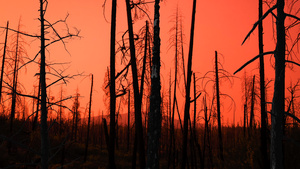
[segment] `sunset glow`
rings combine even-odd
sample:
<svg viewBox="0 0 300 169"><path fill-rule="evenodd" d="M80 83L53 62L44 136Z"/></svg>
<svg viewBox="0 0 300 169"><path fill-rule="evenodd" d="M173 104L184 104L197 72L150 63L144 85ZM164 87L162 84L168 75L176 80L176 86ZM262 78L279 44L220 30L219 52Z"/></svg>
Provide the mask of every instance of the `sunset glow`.
<svg viewBox="0 0 300 169"><path fill-rule="evenodd" d="M245 75L247 76L249 88L251 79L255 75L256 102L254 108L254 117L256 125L260 126L259 59L250 64L237 74L233 75L241 66L259 54L257 28L242 46L242 42L258 19L258 1L248 0L198 0L196 8L195 30L192 69L197 79L196 86L197 94L202 93L197 100L197 114L199 126L204 126L204 100L206 99L208 106L215 103L215 77L214 72L215 50L218 54L219 68L224 74L220 73L220 77L231 76L220 79L221 105L221 117L223 126L244 126L244 103ZM57 74L70 77L53 85L47 89L49 100L55 102L63 98L79 95L79 109L81 118L87 118L92 74L94 78L92 105L92 117L99 117L103 114L109 116L109 100L107 94L109 90L108 76L110 56L110 34L111 0L49 0L45 17L49 23L54 23L59 20L66 20L67 25L60 23L54 26L58 34L75 33L79 32L79 36L66 39L64 42L58 42L46 48L46 61L49 65L45 70L51 72L46 75L47 86L60 78ZM189 45L192 10L192 0L163 0L160 4L161 74L161 81L162 109L163 117L167 117L173 100L175 61L174 30L176 22L176 13L178 8L179 25L182 25L184 65L186 74ZM8 20L10 28L16 30L20 21L20 31L32 35L40 36L39 1L13 0L7 0L0 3L0 56L2 56L5 37L5 27ZM129 63L129 52L124 55L123 46L122 35L128 48L127 18L125 0L117 1L116 34L116 75ZM38 89L39 55L37 59L19 70L19 89L22 94L36 97ZM138 41L143 47L143 34L140 30L145 25L146 19L150 24L150 34L153 35L154 2L144 4L144 12L133 8L133 27L138 48ZM275 71L274 55L264 55L267 111L270 112L274 89ZM264 51L274 51L276 44L275 20L271 13L263 22ZM287 88L296 84L300 79L299 66L291 63L286 63L286 110L291 93ZM184 75L182 68L182 60L179 61L177 92L178 109L183 123L185 97ZM40 49L40 39L21 35L24 40L22 43L27 53L23 59L25 63L34 58ZM127 103L128 93L123 95L117 98L116 103L117 112L124 115L120 121L125 126L127 122ZM149 74L145 83L142 108L142 112L146 114L149 110L150 85L151 81ZM293 43L299 35L299 25L287 31L287 49L290 49ZM63 118L72 121L72 116L70 110L74 108L74 98L65 100L62 104L65 106ZM25 105L27 118L36 108L32 98L29 97L22 101ZM10 90L8 86L4 90L5 95L1 102L2 106L0 110L9 109L10 103ZM296 3L291 9L291 0L286 1L285 10L299 17L300 3ZM128 84L133 98L132 77L130 72L128 78L115 86L125 90ZM299 64L299 42L286 58ZM8 49L12 50L16 32L8 31ZM139 76L142 72L142 64L143 48L136 50L139 60ZM54 105L48 116L54 119L58 117L59 108ZM57 35L49 28L50 33L45 35L47 44ZM7 82L5 86L10 83L11 70L13 66L8 66L6 76ZM192 101L190 111L192 122L194 117L194 105ZM292 24L295 20L287 17L285 25ZM16 117L22 117L21 104L17 108L19 113ZM191 100L195 99L192 79ZM264 3L264 13L271 7ZM132 111L134 112L133 99L131 99ZM179 121L179 116L175 113L175 119ZM8 58L12 58L13 54L9 54ZM299 104L298 97L294 101ZM213 120L213 126L218 124ZM148 119L143 116L143 121Z"/></svg>
<svg viewBox="0 0 300 169"><path fill-rule="evenodd" d="M207 1L201 2L197 4L196 19L195 44L193 66L193 70L197 77L201 77L207 72L213 70L214 51L217 50L221 55L220 60L225 70L232 73L258 53L258 47L257 32L255 31L242 47L240 44L257 19L257 3L253 1L221 1L215 2ZM110 4L107 3L104 10L102 1L84 1L86 2L75 1L71 2L55 0L49 3L48 10L46 15L49 21L53 22L60 19L63 19L69 14L67 21L71 31L74 26L80 31L80 38L75 38L66 43L67 53L62 44L57 44L49 48L49 59L53 62L71 62L67 67L68 69L66 74L77 74L82 72L86 75L93 73L95 78L95 92L93 108L93 112L97 113L102 111L106 112L103 103L103 92L101 88L106 70L109 65L109 23L105 19L109 20L110 14ZM175 15L177 6L183 18L184 31L185 37L185 56L187 56L188 48L189 28L192 4L181 1L175 2L162 2L161 9L161 33L162 81L163 88L167 90L169 71L174 69L174 53L172 49L168 50L169 44L170 29L172 26L171 18ZM10 28L16 28L19 20L21 18L22 30L28 33L34 34L38 34L38 4L33 2L28 4L26 1L12 0L4 3L1 7L0 12L1 18L0 22L4 28L6 20L10 20ZM229 94L234 98L236 106L236 118L239 123L242 117L241 112L243 103L239 101L242 97L241 92L241 79L243 72L237 74L232 89L226 83L221 88L221 92ZM76 77L67 84L64 91L68 95L74 95L77 87L82 97L82 105L84 106L88 103L89 85L90 81L84 77ZM126 20L125 16L124 1L118 2L117 17L117 39L120 40L121 36L126 29ZM271 17L264 24L264 37L265 51L272 50L275 43L273 39ZM266 78L272 80L274 76L272 65L272 57L268 56L265 58L266 64ZM32 39L28 39L28 57L33 58L37 50L38 44L36 40ZM295 82L299 77L296 72L300 69L294 65L293 71L287 73L287 85L293 78ZM249 75L258 74L258 60L245 69ZM39 69L28 66L26 75L21 75L27 79L32 79L33 75ZM26 93L32 93L33 79L23 83L26 88ZM232 121L233 110L225 110L224 117L225 121ZM148 17L144 16L144 18L135 22L134 27L137 31ZM55 97L59 97L59 85L50 90ZM150 17L153 17L152 10L152 6L148 4L148 12ZM269 92L269 101L272 96ZM120 65L119 70L124 66Z"/></svg>

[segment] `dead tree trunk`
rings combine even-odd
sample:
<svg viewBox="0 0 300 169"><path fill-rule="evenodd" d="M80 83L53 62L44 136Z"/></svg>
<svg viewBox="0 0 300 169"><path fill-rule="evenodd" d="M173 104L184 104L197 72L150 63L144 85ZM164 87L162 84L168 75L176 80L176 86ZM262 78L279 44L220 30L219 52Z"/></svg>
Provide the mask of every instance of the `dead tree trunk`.
<svg viewBox="0 0 300 169"><path fill-rule="evenodd" d="M254 99L255 95L255 74L253 77L252 84L251 99L251 103L250 118L250 123L249 127L250 125L249 131L250 129L249 134L250 136L251 134L254 121L254 103L255 97Z"/></svg>
<svg viewBox="0 0 300 169"><path fill-rule="evenodd" d="M63 124L62 115L62 101L60 102L59 113L59 136L63 135L62 134L62 122ZM60 100L64 99L62 98L63 90L62 86L61 85L61 87Z"/></svg>
<svg viewBox="0 0 300 169"><path fill-rule="evenodd" d="M142 104L143 93L144 89L145 74L146 68L147 52L148 35L149 29L148 25L148 21L146 21L146 28L144 46L144 53L143 62L142 73L141 77L140 92L140 101L141 103L139 104Z"/></svg>
<svg viewBox="0 0 300 169"><path fill-rule="evenodd" d="M160 21L159 4L160 0L155 0L154 25L154 36L152 65L151 84L151 85L150 108L148 124L148 135L147 158L147 164L146 168L149 169L159 169L159 147L160 143L159 143L161 131L161 116L162 118L160 106L161 102L161 97L160 92L161 88L160 81L160 27L159 23Z"/></svg>
<svg viewBox="0 0 300 169"><path fill-rule="evenodd" d="M16 96L18 80L18 72L19 54L19 38L20 34L19 33L20 29L20 25L19 23L18 30L16 40L16 47L15 51L14 66L13 78L12 91L12 96L11 109L10 126L10 131L12 134L13 130L13 123L15 116L16 100Z"/></svg>
<svg viewBox="0 0 300 169"><path fill-rule="evenodd" d="M78 119L79 113L79 93L77 92L76 94L74 106L74 140L77 141L78 126L79 118Z"/></svg>
<svg viewBox="0 0 300 169"><path fill-rule="evenodd" d="M86 162L88 150L89 138L90 126L91 110L92 100L93 84L93 75L92 73L91 88L90 94L89 109L88 123L87 130L87 135L85 148L84 161L85 162Z"/></svg>
<svg viewBox="0 0 300 169"><path fill-rule="evenodd" d="M9 23L7 20L7 24L6 31L5 40L3 52L2 63L1 72L0 87L0 101L1 103L2 92L3 76L4 72L5 60L6 53L7 41L8 31Z"/></svg>
<svg viewBox="0 0 300 169"><path fill-rule="evenodd" d="M182 144L183 142L182 149L182 160L181 169L185 169L187 158L187 146L188 128L188 124L190 105L190 90L192 71L192 57L193 49L194 31L195 22L196 4L196 0L193 0L193 4L192 19L191 23L190 42L189 48L188 63L187 71L186 92L185 101L184 120L184 126L183 139Z"/></svg>
<svg viewBox="0 0 300 169"><path fill-rule="evenodd" d="M143 130L141 112L141 100L139 90L138 79L137 70L136 59L135 48L133 32L132 18L131 13L131 9L129 0L126 0L127 17L130 46L131 63L133 82L134 97L135 117L135 121L136 125L135 125L138 138L137 142L138 146L139 157L140 163L140 169L144 169L146 165L145 158L145 150L144 145Z"/></svg>
<svg viewBox="0 0 300 169"><path fill-rule="evenodd" d="M260 58L260 93L261 99L260 97L261 113L261 143L260 147L263 165L263 168L270 168L269 161L267 153L267 120L265 94L265 83L264 64L264 58L262 55ZM258 26L259 46L259 54L263 54L264 50L263 49L263 22L264 21L260 22ZM263 4L262 0L259 0L259 14L258 18L261 18L263 14Z"/></svg>
<svg viewBox="0 0 300 169"><path fill-rule="evenodd" d="M45 12L44 7L44 3L48 3L46 1L42 0L40 0L40 12L41 32L41 48L40 55L41 53L40 70L40 75L41 95L41 168L44 169L48 169L48 165L49 147L47 120L47 105L46 101L47 97L46 86L46 80L45 61L45 33L44 16Z"/></svg>
<svg viewBox="0 0 300 169"><path fill-rule="evenodd" d="M40 105L40 104L41 88L40 90L41 84L39 79L39 81L38 92L36 106L36 112L35 113L37 114L35 114L32 126L32 131L34 131L37 125L39 111Z"/></svg>
<svg viewBox="0 0 300 169"><path fill-rule="evenodd" d="M243 125L244 138L246 135L246 131L247 123L246 125L247 111L247 106L248 105L244 104L244 111L243 109L244 113L244 127Z"/></svg>
<svg viewBox="0 0 300 169"><path fill-rule="evenodd" d="M216 91L217 107L217 113L218 129L219 145L219 158L223 161L224 161L223 152L223 148L222 133L221 129L222 127L221 120L220 103L220 99L219 84L218 67L217 51L215 51L215 69L216 85Z"/></svg>
<svg viewBox="0 0 300 169"><path fill-rule="evenodd" d="M275 55L274 53L275 59L275 72L274 93L272 105L272 114L271 119L272 123L271 128L271 138L270 155L271 169L284 169L283 160L283 149L282 145L283 135L283 125L282 127L285 102L285 45L285 26L284 24L286 15L284 12L285 0L277 0L277 10L276 27L276 31L277 41Z"/></svg>
<svg viewBox="0 0 300 169"><path fill-rule="evenodd" d="M127 151L129 151L130 143L130 90L128 90L128 119L127 134Z"/></svg>
<svg viewBox="0 0 300 169"><path fill-rule="evenodd" d="M111 33L110 52L110 127L109 146L108 148L109 152L109 168L114 169L116 168L115 163L115 115L116 103L115 84L115 42L116 22L116 12L117 0L112 0L112 4L111 23Z"/></svg>
<svg viewBox="0 0 300 169"><path fill-rule="evenodd" d="M194 121L193 128L195 135L196 137L196 124L197 118L196 115L197 117L196 109L197 111L196 107L197 108L196 96L197 98L196 94L197 96L196 91L196 80L195 73L193 73L194 87L194 100L195 98L194 103L194 119L193 123Z"/></svg>
<svg viewBox="0 0 300 169"><path fill-rule="evenodd" d="M168 169L171 164L173 165L173 168L175 168L175 128L174 124L175 118L175 107L176 99L177 85L178 59L178 21L178 8L176 12L175 29L175 61L174 68L175 66L174 80L174 84L173 99L172 110L171 108L172 113L172 115L170 111L170 119L171 117L170 126L170 137L169 152Z"/></svg>

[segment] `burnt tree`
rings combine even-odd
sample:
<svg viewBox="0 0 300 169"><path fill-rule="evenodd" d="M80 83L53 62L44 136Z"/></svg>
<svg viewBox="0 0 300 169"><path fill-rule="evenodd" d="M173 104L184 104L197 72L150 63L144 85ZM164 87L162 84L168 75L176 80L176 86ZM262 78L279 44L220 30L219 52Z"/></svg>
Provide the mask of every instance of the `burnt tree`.
<svg viewBox="0 0 300 169"><path fill-rule="evenodd" d="M160 143L159 143L161 131L161 118L162 118L160 106L161 102L161 98L160 91L161 87L160 82L160 26L159 28L160 17L159 8L160 8L159 4L160 0L155 0L155 4L154 9L155 7L154 18L154 29L153 56L152 61L151 84L150 108L148 126L148 136L147 159L147 164L146 168L149 169L159 169L159 148Z"/></svg>
<svg viewBox="0 0 300 169"><path fill-rule="evenodd" d="M182 142L182 158L181 169L185 169L187 158L187 146L188 128L188 123L190 107L190 89L191 85L192 67L192 60L194 33L195 22L196 4L196 0L193 0L192 20L191 23L190 41L189 48L188 62L187 71L186 90L185 100L184 119L184 126Z"/></svg>

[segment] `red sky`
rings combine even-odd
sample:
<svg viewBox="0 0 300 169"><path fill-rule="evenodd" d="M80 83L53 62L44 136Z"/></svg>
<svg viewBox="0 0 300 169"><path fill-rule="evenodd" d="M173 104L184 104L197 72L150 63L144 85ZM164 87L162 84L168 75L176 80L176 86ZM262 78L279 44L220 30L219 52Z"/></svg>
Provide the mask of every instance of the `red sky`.
<svg viewBox="0 0 300 169"><path fill-rule="evenodd" d="M208 71L213 70L214 51L217 50L222 56L220 60L225 70L232 73L248 60L257 55L258 49L257 31L255 31L242 47L241 45L242 41L257 19L258 15L258 2L253 0L212 0L210 1L198 1L197 5L193 62L193 69L197 77L201 77ZM47 13L45 17L51 22L64 18L69 13L68 21L70 28L75 27L81 30L82 39L76 39L68 41L67 46L70 55L65 51L62 44L57 44L49 48L48 58L52 61L61 62L71 62L66 74L75 74L79 72L83 72L87 74L93 73L95 78L93 104L93 111L96 113L104 111L102 85L105 72L109 64L109 60L110 24L105 21L102 6L105 0L48 0L49 2ZM169 35L170 37L169 29L174 25L170 22L171 16L175 14L176 6L180 9L184 18L184 30L186 42L185 49L185 56L187 56L192 4L192 0L166 0L161 3L161 35L162 85L168 84L168 74L174 63L174 58L172 50L167 51ZM18 21L21 16L22 30L28 33L39 34L39 22L37 18L39 17L39 0L10 0L0 3L0 25L5 26L8 19L10 22L10 27L17 28ZM89 78L80 77L73 80L67 86L64 86L66 95L74 95L77 86L82 97L81 102L82 108L87 105L90 86L90 82ZM234 99L236 103L236 118L238 122L242 118L241 109L242 105L241 82L238 78L242 78L243 72L241 72L236 75L233 88L229 88L225 83L221 85L221 91L231 95ZM125 13L126 9L124 4L125 0L118 1L117 16L117 40L127 29L127 22ZM274 44L272 24L269 16L264 25L264 37L265 51L274 50ZM32 87L37 81L32 79L38 68L35 66L28 66L26 75L22 74L24 80L22 81L26 88L26 93L33 93ZM32 58L36 54L39 44L38 40L33 41L28 39L28 56ZM265 60L266 70L266 77L271 80L274 75L273 68L271 67L272 57L267 56ZM288 71L286 81L288 85L291 80L299 79L299 68L294 66L294 72ZM247 68L248 75L258 74L258 61ZM233 112L224 107L224 123L228 120L232 121ZM111 0L106 0L107 2L105 13L107 20L110 20ZM140 25L144 24L145 18L134 25L136 31L140 29ZM55 89L51 89L55 97L59 96L58 92L60 87L56 85ZM149 4L149 16L153 19L153 4ZM1 34L0 41L4 42L4 34ZM299 32L299 28L294 28L294 34Z"/></svg>

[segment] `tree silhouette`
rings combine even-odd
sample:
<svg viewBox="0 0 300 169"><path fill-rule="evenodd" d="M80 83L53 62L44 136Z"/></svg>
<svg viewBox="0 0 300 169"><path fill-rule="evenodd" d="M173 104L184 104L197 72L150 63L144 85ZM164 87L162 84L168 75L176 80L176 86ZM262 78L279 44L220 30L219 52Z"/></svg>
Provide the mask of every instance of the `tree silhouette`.
<svg viewBox="0 0 300 169"><path fill-rule="evenodd" d="M266 107L265 84L265 79L264 62L264 58L262 55L260 58L260 66L259 70L260 78L260 94L261 122L261 131L260 129L261 135L260 141L261 143L260 147L262 158L263 164L263 168L270 168L268 156L267 139L267 118ZM263 54L264 53L263 46L263 21L259 23L258 28L259 48L259 54ZM258 18L261 18L263 14L263 0L259 0L259 14Z"/></svg>
<svg viewBox="0 0 300 169"><path fill-rule="evenodd" d="M133 82L134 100L135 117L136 133L137 131L136 136L138 137L137 141L139 154L140 166L141 169L145 168L146 163L145 160L145 152L143 134L142 118L141 113L141 101L139 89L137 71L135 48L133 30L132 20L131 11L131 6L129 0L126 0L127 21L128 25L128 29L130 46L130 60L132 71Z"/></svg>
<svg viewBox="0 0 300 169"><path fill-rule="evenodd" d="M192 56L193 50L194 32L195 21L196 5L196 0L193 0L192 20L191 23L190 41L189 48L188 62L187 71L186 92L185 99L184 120L184 128L182 142L182 158L181 169L185 169L187 157L187 146L188 128L188 124L190 105L190 89L191 85L192 67Z"/></svg>
<svg viewBox="0 0 300 169"><path fill-rule="evenodd" d="M84 161L85 163L87 159L88 148L89 140L90 127L91 113L92 98L93 86L93 73L91 76L91 89L90 93L89 108L88 122L87 129L87 135L85 148Z"/></svg>
<svg viewBox="0 0 300 169"><path fill-rule="evenodd" d="M9 23L7 20L6 32L5 37L5 41L3 50L2 63L1 70L0 89L0 101L1 103L2 95L2 89L3 79L4 69L5 61L6 51L7 45L7 41L8 31Z"/></svg>
<svg viewBox="0 0 300 169"><path fill-rule="evenodd" d="M115 150L115 115L116 103L115 84L115 42L116 22L116 8L117 2L116 0L112 0L112 4L111 23L111 35L110 54L110 127L109 146L108 148L109 152L109 168L115 169L116 168L115 163L115 156L114 152Z"/></svg>
<svg viewBox="0 0 300 169"><path fill-rule="evenodd" d="M215 51L215 67L216 89L217 108L217 114L218 128L219 150L219 156L222 161L224 161L223 152L223 145L222 136L222 132L221 127L222 129L221 118L220 104L220 100L219 83L219 75L218 70L219 72L218 66L217 51Z"/></svg>
<svg viewBox="0 0 300 169"><path fill-rule="evenodd" d="M47 103L46 98L47 100L46 83L46 73L45 66L46 68L45 59L45 23L44 16L45 14L44 5L49 2L42 0L40 0L40 14L41 32L40 36L41 47L40 54L41 58L40 65L40 80L41 100L41 168L44 169L48 169L49 147L48 133L47 118Z"/></svg>
<svg viewBox="0 0 300 169"><path fill-rule="evenodd" d="M150 108L148 126L148 135L147 158L147 164L146 168L153 169L158 169L159 167L159 153L160 141L159 143L161 132L161 117L162 119L161 110L161 101L160 88L161 90L160 81L160 23L159 25L160 19L159 7L160 0L155 0L155 4L154 6L155 10L154 15L154 29L153 56L152 60L151 85Z"/></svg>
<svg viewBox="0 0 300 169"><path fill-rule="evenodd" d="M285 58L286 52L286 36L285 21L286 17L290 17L300 21L300 18L291 14L284 13L285 1L283 0L277 0L275 5L274 5L262 15L249 32L243 42L244 43L259 24L271 13L276 19L276 50L262 53L258 55L246 63L240 68L234 73L236 73L255 60L265 55L270 54L274 54L275 60L275 73L274 92L272 104L272 114L271 119L272 123L271 128L271 135L270 158L270 167L275 169L280 168L280 169L284 167L283 162L283 148L282 144L283 138L283 119L285 111L285 66L287 62L293 63L294 64L298 64ZM277 15L273 14L273 10L277 9Z"/></svg>

